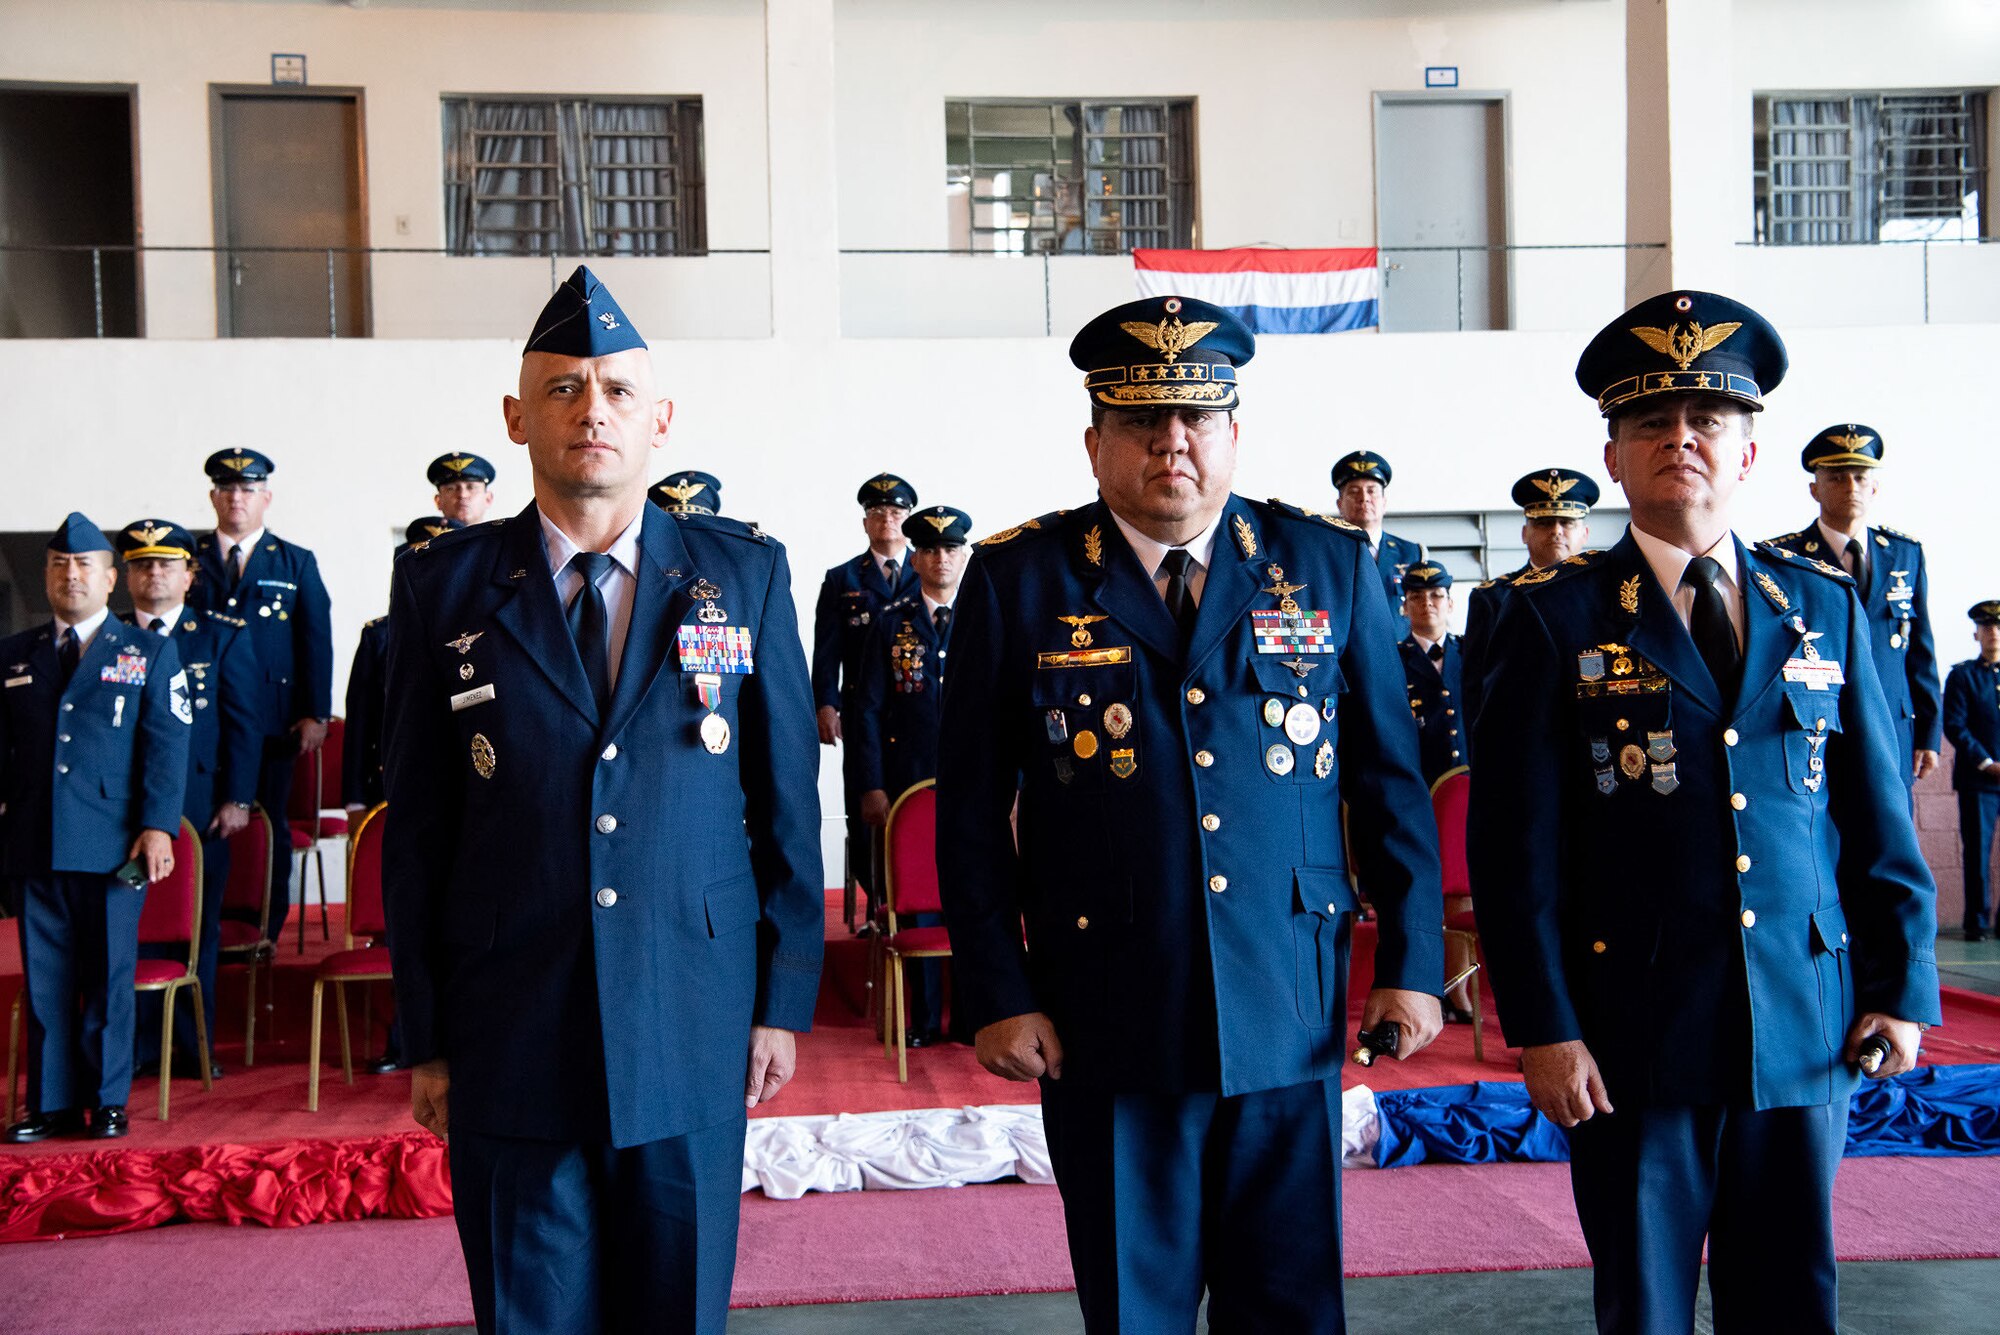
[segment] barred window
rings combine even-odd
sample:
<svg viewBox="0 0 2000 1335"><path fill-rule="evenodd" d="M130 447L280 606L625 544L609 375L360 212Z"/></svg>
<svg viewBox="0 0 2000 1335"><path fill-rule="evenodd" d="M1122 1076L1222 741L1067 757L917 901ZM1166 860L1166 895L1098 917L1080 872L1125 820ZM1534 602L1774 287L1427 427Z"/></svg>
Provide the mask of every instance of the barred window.
<svg viewBox="0 0 2000 1335"><path fill-rule="evenodd" d="M953 248L997 253L1118 255L1140 248L1190 248L1194 243L1193 100L1054 101L961 101L946 102L946 200Z"/></svg>
<svg viewBox="0 0 2000 1335"><path fill-rule="evenodd" d="M702 153L702 103L699 97L660 100L462 96L443 98L444 183L447 249L461 255L651 256L697 254L706 249Z"/></svg>
<svg viewBox="0 0 2000 1335"><path fill-rule="evenodd" d="M1755 103L1756 239L1773 244L1821 244L1894 240L1971 238L1981 233L1987 95L1978 91L1759 96Z"/></svg>

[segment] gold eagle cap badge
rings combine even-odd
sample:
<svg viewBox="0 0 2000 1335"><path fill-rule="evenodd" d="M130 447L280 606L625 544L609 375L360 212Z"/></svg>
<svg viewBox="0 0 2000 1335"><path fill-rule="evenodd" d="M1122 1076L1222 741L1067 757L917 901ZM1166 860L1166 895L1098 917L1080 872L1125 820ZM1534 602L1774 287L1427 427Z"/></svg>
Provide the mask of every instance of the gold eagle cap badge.
<svg viewBox="0 0 2000 1335"><path fill-rule="evenodd" d="M128 534L147 546L155 546L165 539L172 531L169 527L162 525L140 525L127 530Z"/></svg>
<svg viewBox="0 0 2000 1335"><path fill-rule="evenodd" d="M474 462L473 457L468 455L462 455L441 460L442 465L447 469L453 472L462 472Z"/></svg>
<svg viewBox="0 0 2000 1335"><path fill-rule="evenodd" d="M248 467L251 461L248 456L238 452L238 453L222 457L220 461L224 466L239 472Z"/></svg>
<svg viewBox="0 0 2000 1335"><path fill-rule="evenodd" d="M678 503L686 504L703 490L706 484L698 481L691 481L683 483L662 483L657 489L668 495Z"/></svg>
<svg viewBox="0 0 2000 1335"><path fill-rule="evenodd" d="M932 525L936 531L942 534L949 529L955 518L949 515L927 515L922 516L926 522Z"/></svg>
<svg viewBox="0 0 2000 1335"><path fill-rule="evenodd" d="M1684 326L1678 322L1663 330L1656 327L1633 327L1629 331L1652 349L1673 360L1680 371L1687 371L1695 359L1718 346L1741 328L1741 322L1727 322L1704 328L1699 322L1691 321Z"/></svg>
<svg viewBox="0 0 2000 1335"><path fill-rule="evenodd" d="M896 480L885 475L870 480L869 485L877 491L886 493L895 489L899 485Z"/></svg>
<svg viewBox="0 0 2000 1335"><path fill-rule="evenodd" d="M1147 346L1161 353L1164 360L1170 363L1218 327L1219 322L1205 321L1185 323L1176 316L1169 320L1164 318L1156 325L1140 321L1121 323L1121 329Z"/></svg>
<svg viewBox="0 0 2000 1335"><path fill-rule="evenodd" d="M1559 499L1576 486L1579 479L1574 478L1564 479L1553 469L1547 479L1537 478L1532 480L1535 487L1541 490L1552 500Z"/></svg>
<svg viewBox="0 0 2000 1335"><path fill-rule="evenodd" d="M1858 453L1865 447L1873 442L1876 437L1851 431L1843 435L1829 434L1823 438L1839 446L1848 453Z"/></svg>

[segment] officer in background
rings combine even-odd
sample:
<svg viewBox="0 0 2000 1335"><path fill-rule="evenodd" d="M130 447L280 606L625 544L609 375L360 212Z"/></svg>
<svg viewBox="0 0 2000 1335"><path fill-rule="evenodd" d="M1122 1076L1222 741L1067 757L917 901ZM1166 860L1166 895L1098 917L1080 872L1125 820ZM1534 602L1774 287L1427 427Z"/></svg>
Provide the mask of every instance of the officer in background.
<svg viewBox="0 0 2000 1335"><path fill-rule="evenodd" d="M1604 463L1630 504L1631 528L1613 549L1519 577L1492 632L1472 776L1469 850L1480 934L1507 1040L1523 1049L1523 1076L1532 1105L1567 1129L1579 1219L1594 1262L1597 1321L1602 1332L1691 1331L1705 1239L1716 1330L1833 1332L1837 1326L1831 1199L1862 1044L1879 1035L1888 1045L1877 1079L1912 1068L1921 1024L1938 1020L1934 888L1916 842L1892 720L1877 684L1866 616L1840 568L1733 536L1728 504L1757 459L1751 418L1788 365L1779 334L1754 310L1712 293L1674 291L1641 303L1600 332L1581 355L1575 378L1610 421Z"/></svg>
<svg viewBox="0 0 2000 1335"><path fill-rule="evenodd" d="M938 861L958 987L984 1067L1011 1080L1040 1080L1052 1162L1063 1199L1080 1304L1089 1331L1193 1331L1206 1287L1214 1329L1326 1333L1343 1329L1339 1233L1340 1073L1346 1049L1348 942L1357 906L1341 834L1342 799L1352 806L1353 863L1380 919L1374 983L1362 1021L1399 1023L1405 1057L1438 1033L1442 912L1435 836L1380 578L1355 525L1233 495L1239 368L1253 356L1254 335L1231 311L1169 295L1126 304L1091 320L1070 346L1092 404L1085 444L1099 498L992 535L976 549L959 599L940 739Z"/></svg>
<svg viewBox="0 0 2000 1335"><path fill-rule="evenodd" d="M174 838L182 817L192 710L187 679L172 641L109 616L108 601L118 575L110 545L95 524L73 511L47 543L44 583L54 620L0 640L0 795L0 868L18 924L26 1017L28 1116L5 1131L6 1143L32 1143L56 1136L125 1136L134 1046L134 976L137 929L146 884L172 872Z"/></svg>
<svg viewBox="0 0 2000 1335"><path fill-rule="evenodd" d="M831 746L850 732L865 648L874 620L890 603L918 594L919 580L905 562L906 539L902 529L918 499L913 487L893 474L879 473L862 484L857 496L869 545L866 551L826 571L816 603L812 652L812 682L820 743ZM843 753L843 786L847 836L848 880L859 884L867 903L862 932L872 931L873 893L870 829L860 816L862 789L851 745Z"/></svg>
<svg viewBox="0 0 2000 1335"><path fill-rule="evenodd" d="M884 828L892 803L914 784L936 776L939 717L956 595L969 560L970 516L947 506L930 506L910 516L902 526L910 548L910 567L919 578L920 593L891 603L874 621L863 656L854 729L846 735L862 792L861 817L871 828ZM928 958L907 972L908 1046L921 1047L937 1042L942 1034L942 962ZM908 925L923 927L942 925L938 914L911 915Z"/></svg>
<svg viewBox="0 0 2000 1335"><path fill-rule="evenodd" d="M1395 626L1398 641L1409 632L1402 610L1403 592L1401 580L1408 567L1425 559L1425 549L1420 543L1382 531L1387 489L1394 472L1385 457L1370 451L1354 451L1335 462L1330 473L1336 493L1338 515L1365 532L1369 552L1378 569Z"/></svg>
<svg viewBox="0 0 2000 1335"><path fill-rule="evenodd" d="M448 1140L454 1203L479 1330L722 1332L735 1257L746 1112L789 1082L817 997L825 915L810 691L784 549L733 519L664 513L647 502L646 474L667 437L673 404L657 395L648 348L609 292L582 266L550 298L521 357L518 393L503 400L510 438L527 447L535 501L512 519L443 536L395 563L390 617L384 888L399 1014L417 1122Z"/></svg>
<svg viewBox="0 0 2000 1335"><path fill-rule="evenodd" d="M294 763L299 754L316 752L324 741L331 714L332 650L330 602L313 553L267 531L265 518L273 497L267 482L276 466L258 451L237 448L213 453L204 464L218 527L198 541L199 575L191 595L194 606L244 621L265 680L257 705L265 745L257 795L280 835L272 841L270 940L279 940L290 906L291 846L285 834Z"/></svg>
<svg viewBox="0 0 2000 1335"><path fill-rule="evenodd" d="M1601 489L1587 474L1571 469L1551 466L1518 479L1511 492L1512 501L1522 508L1524 519L1521 538L1529 559L1520 568L1476 585L1468 597L1466 627L1462 645L1464 663L1463 713L1469 722L1474 716L1483 668L1480 656L1511 582L1534 570L1546 569L1582 552L1589 539L1588 515L1599 499Z"/></svg>
<svg viewBox="0 0 2000 1335"><path fill-rule="evenodd" d="M1918 541L1894 529L1867 526L1867 515L1879 488L1879 472L1885 447L1880 433L1868 426L1846 423L1827 428L1802 450L1802 464L1814 478L1808 489L1821 508L1815 524L1772 540L1777 546L1842 567L1853 578L1869 623L1871 650L1908 765L1904 778L1911 787L1938 765L1942 734L1939 685L1933 634L1928 613L1928 578L1923 551Z"/></svg>
<svg viewBox="0 0 2000 1335"><path fill-rule="evenodd" d="M667 512L712 515L720 514L720 480L710 474L696 470L681 470L669 475L653 485L648 494L650 500Z"/></svg>
<svg viewBox="0 0 2000 1335"><path fill-rule="evenodd" d="M1943 703L1943 730L1954 750L1952 785L1957 794L1964 888L1963 933L1966 941L1984 940L1990 928L1991 898L1988 885L1994 823L2000 816L2000 600L1986 600L1968 609L1980 654L1953 667L1947 677Z"/></svg>
<svg viewBox="0 0 2000 1335"><path fill-rule="evenodd" d="M342 759L341 802L351 814L365 811L383 800L383 715L387 691L388 621L386 614L364 623L350 667L344 707L346 719ZM402 541L394 549L391 561L400 560L408 551L467 525L440 514L419 517L406 527Z"/></svg>
<svg viewBox="0 0 2000 1335"><path fill-rule="evenodd" d="M495 500L493 486L496 476L495 467L483 457L468 452L441 455L430 464L427 475L435 489L434 502L439 514L464 526L483 522Z"/></svg>
<svg viewBox="0 0 2000 1335"><path fill-rule="evenodd" d="M1469 763L1469 730L1461 717L1463 656L1460 637L1449 632L1453 578L1443 566L1425 561L1409 568L1403 576L1403 611L1412 631L1399 644L1411 715L1417 726L1420 767L1427 784L1434 784L1446 770Z"/></svg>
<svg viewBox="0 0 2000 1335"><path fill-rule="evenodd" d="M148 517L128 525L116 537L134 610L132 623L172 641L188 681L192 715L182 814L202 836L203 879L197 965L205 1033L213 1037L215 1030L215 979L223 896L229 874L229 839L248 825L260 768L263 736L255 706L262 683L254 648L241 620L187 605L195 576L196 541L188 531L169 520ZM148 992L138 999L137 1032L139 1074L153 1074L160 1062L160 992ZM192 1009L176 1008L176 1042L186 1055L186 1074L197 1074L199 1044ZM184 947L169 944L140 946L141 957L185 958ZM221 1076L221 1067L211 1057L211 1078Z"/></svg>

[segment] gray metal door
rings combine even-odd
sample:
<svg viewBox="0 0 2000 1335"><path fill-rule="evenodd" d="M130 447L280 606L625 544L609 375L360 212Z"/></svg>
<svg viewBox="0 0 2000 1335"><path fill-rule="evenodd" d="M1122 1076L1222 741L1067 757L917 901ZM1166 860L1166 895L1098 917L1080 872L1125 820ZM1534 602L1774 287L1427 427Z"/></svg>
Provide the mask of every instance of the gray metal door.
<svg viewBox="0 0 2000 1335"><path fill-rule="evenodd" d="M1504 252L1469 249L1402 249L1398 247L1482 247L1506 244L1504 110L1500 99L1409 100L1378 98L1376 146L1378 245L1383 266L1382 329L1387 332L1508 327L1507 264Z"/></svg>
<svg viewBox="0 0 2000 1335"><path fill-rule="evenodd" d="M308 96L217 91L214 105L217 243L225 252L217 257L219 333L224 337L365 336L368 331L368 256L357 252L366 242L361 116L358 94L316 93ZM267 247L304 247L298 254L260 249Z"/></svg>

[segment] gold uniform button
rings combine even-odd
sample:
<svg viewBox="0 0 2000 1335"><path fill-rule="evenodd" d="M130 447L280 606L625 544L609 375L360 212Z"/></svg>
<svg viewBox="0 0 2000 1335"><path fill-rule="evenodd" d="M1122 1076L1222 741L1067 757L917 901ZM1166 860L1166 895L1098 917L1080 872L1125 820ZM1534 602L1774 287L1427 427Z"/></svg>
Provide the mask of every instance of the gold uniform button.
<svg viewBox="0 0 2000 1335"><path fill-rule="evenodd" d="M1624 731L1629 730L1630 725L1628 720L1624 718L1620 718L1616 720L1615 726L1618 731Z"/></svg>
<svg viewBox="0 0 2000 1335"><path fill-rule="evenodd" d="M1733 747L1738 744L1740 737L1738 732L1733 728L1726 728L1722 734L1723 740L1726 746Z"/></svg>
<svg viewBox="0 0 2000 1335"><path fill-rule="evenodd" d="M1607 948L1607 944L1601 940L1597 940L1592 943L1592 949L1594 953L1601 954L1606 952Z"/></svg>
<svg viewBox="0 0 2000 1335"><path fill-rule="evenodd" d="M1213 832L1219 829L1221 823L1219 817L1211 813L1204 815L1201 819L1201 825L1207 832Z"/></svg>
<svg viewBox="0 0 2000 1335"><path fill-rule="evenodd" d="M1086 707L1090 706L1092 702L1092 697L1087 694L1080 694L1077 698L1077 702L1079 706Z"/></svg>
<svg viewBox="0 0 2000 1335"><path fill-rule="evenodd" d="M1195 754L1194 759L1197 766L1206 768L1212 766L1214 762L1214 755L1208 750L1198 750Z"/></svg>
<svg viewBox="0 0 2000 1335"><path fill-rule="evenodd" d="M1742 924L1745 928L1754 928L1758 917L1752 909L1744 909L1740 916Z"/></svg>
<svg viewBox="0 0 2000 1335"><path fill-rule="evenodd" d="M1730 805L1734 810L1741 811L1747 807L1747 799L1745 795L1741 793L1736 793L1731 795L1730 800Z"/></svg>
<svg viewBox="0 0 2000 1335"><path fill-rule="evenodd" d="M1207 884L1212 892L1220 893L1226 890L1228 883L1226 876L1218 874L1210 877Z"/></svg>
<svg viewBox="0 0 2000 1335"><path fill-rule="evenodd" d="M1080 916L1077 920L1076 924L1079 930L1087 929L1089 925L1089 920L1087 916Z"/></svg>
<svg viewBox="0 0 2000 1335"><path fill-rule="evenodd" d="M1449 698L1452 692L1448 689L1442 689L1441 693L1443 697Z"/></svg>
<svg viewBox="0 0 2000 1335"><path fill-rule="evenodd" d="M1446 711L1447 716L1455 716L1455 708L1448 708ZM1448 691L1444 693L1448 696L1449 692Z"/></svg>
<svg viewBox="0 0 2000 1335"><path fill-rule="evenodd" d="M1296 688L1299 696L1303 698L1308 696L1309 692L1308 687L1302 684Z"/></svg>
<svg viewBox="0 0 2000 1335"><path fill-rule="evenodd" d="M1189 704L1196 705L1203 703L1206 697L1204 691L1198 687L1191 687L1186 693L1186 699Z"/></svg>
<svg viewBox="0 0 2000 1335"><path fill-rule="evenodd" d="M1739 855L1735 861L1736 870L1740 873L1748 872L1751 868L1752 864L1752 859L1747 855Z"/></svg>

